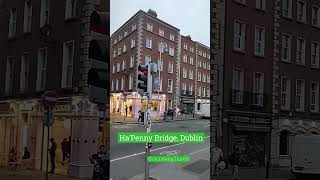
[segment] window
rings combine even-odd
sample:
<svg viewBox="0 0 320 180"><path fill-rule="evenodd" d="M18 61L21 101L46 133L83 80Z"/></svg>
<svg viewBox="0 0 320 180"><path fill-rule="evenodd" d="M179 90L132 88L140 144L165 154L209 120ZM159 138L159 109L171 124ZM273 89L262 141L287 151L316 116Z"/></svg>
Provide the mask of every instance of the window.
<svg viewBox="0 0 320 180"><path fill-rule="evenodd" d="M317 42L312 42L311 47L311 66L314 67L319 68L319 43Z"/></svg>
<svg viewBox="0 0 320 180"><path fill-rule="evenodd" d="M114 74L116 69L115 65L114 63L112 70L113 75Z"/></svg>
<svg viewBox="0 0 320 180"><path fill-rule="evenodd" d="M203 52L203 57L206 58L206 52Z"/></svg>
<svg viewBox="0 0 320 180"><path fill-rule="evenodd" d="M173 71L173 62L169 62L168 69L168 73L171 73L172 75Z"/></svg>
<svg viewBox="0 0 320 180"><path fill-rule="evenodd" d="M266 8L266 0L256 0L256 8L261 10L265 10Z"/></svg>
<svg viewBox="0 0 320 180"><path fill-rule="evenodd" d="M17 12L16 8L11 8L13 9L10 9L9 26L9 32L8 37L14 37L16 34L17 18Z"/></svg>
<svg viewBox="0 0 320 180"><path fill-rule="evenodd" d="M170 56L174 56L174 48L173 47L169 47L169 54Z"/></svg>
<svg viewBox="0 0 320 180"><path fill-rule="evenodd" d="M235 21L234 24L234 40L233 45L234 43L234 48L235 50L239 50L244 51L245 49L245 24L239 21Z"/></svg>
<svg viewBox="0 0 320 180"><path fill-rule="evenodd" d="M304 105L305 93L305 81L303 80L296 80L296 110L301 111L305 110L304 109Z"/></svg>
<svg viewBox="0 0 320 180"><path fill-rule="evenodd" d="M186 50L188 49L188 47L186 43L183 44L183 49Z"/></svg>
<svg viewBox="0 0 320 180"><path fill-rule="evenodd" d="M76 16L77 2L77 0L65 0L66 4L65 5L65 19L69 19Z"/></svg>
<svg viewBox="0 0 320 180"><path fill-rule="evenodd" d="M310 104L310 111L313 112L318 112L319 110L319 83L312 82L311 85L311 89Z"/></svg>
<svg viewBox="0 0 320 180"><path fill-rule="evenodd" d="M210 75L208 73L207 78L207 83L210 83Z"/></svg>
<svg viewBox="0 0 320 180"><path fill-rule="evenodd" d="M131 48L134 48L135 46L135 39L133 39L135 38L131 39Z"/></svg>
<svg viewBox="0 0 320 180"><path fill-rule="evenodd" d="M149 23L147 23L147 30L152 32L153 30L153 25Z"/></svg>
<svg viewBox="0 0 320 180"><path fill-rule="evenodd" d="M187 60L187 55L183 55L183 62L185 63L189 62Z"/></svg>
<svg viewBox="0 0 320 180"><path fill-rule="evenodd" d="M168 93L172 93L173 91L173 80L172 79L168 79Z"/></svg>
<svg viewBox="0 0 320 180"><path fill-rule="evenodd" d="M150 49L152 49L152 39L150 38L146 38L146 47Z"/></svg>
<svg viewBox="0 0 320 180"><path fill-rule="evenodd" d="M118 61L117 66L117 72L120 72L120 63Z"/></svg>
<svg viewBox="0 0 320 180"><path fill-rule="evenodd" d="M198 72L198 81L201 81L201 74L202 73Z"/></svg>
<svg viewBox="0 0 320 180"><path fill-rule="evenodd" d="M145 64L147 64L151 62L151 56L150 55L146 55L145 58Z"/></svg>
<svg viewBox="0 0 320 180"><path fill-rule="evenodd" d="M201 62L204 64L202 66L205 70L206 66L206 62L205 61Z"/></svg>
<svg viewBox="0 0 320 180"><path fill-rule="evenodd" d="M190 52L193 53L194 51L194 49L191 45L190 47Z"/></svg>
<svg viewBox="0 0 320 180"><path fill-rule="evenodd" d="M11 94L13 89L14 70L15 58L13 57L9 57L7 58L6 71L6 81L5 90L6 94Z"/></svg>
<svg viewBox="0 0 320 180"><path fill-rule="evenodd" d="M122 76L121 81L121 90L124 90L124 84L125 80L124 76Z"/></svg>
<svg viewBox="0 0 320 180"><path fill-rule="evenodd" d="M256 105L262 106L263 105L263 101L264 85L264 75L265 74L261 73L258 72L254 74L254 80L253 85L254 83L253 90L253 104Z"/></svg>
<svg viewBox="0 0 320 180"><path fill-rule="evenodd" d="M160 28L159 29L159 35L163 37L164 37L164 30Z"/></svg>
<svg viewBox="0 0 320 180"><path fill-rule="evenodd" d="M210 54L208 52L207 57L207 59L211 60L210 59Z"/></svg>
<svg viewBox="0 0 320 180"><path fill-rule="evenodd" d="M124 37L125 37L129 34L128 33L126 30L124 33Z"/></svg>
<svg viewBox="0 0 320 180"><path fill-rule="evenodd" d="M38 56L38 63L37 80L37 90L41 90L45 89L46 85L46 81L47 65L48 54L47 53L47 48L41 48L43 49L39 49Z"/></svg>
<svg viewBox="0 0 320 180"><path fill-rule="evenodd" d="M202 87L202 97L205 97L206 95L206 88L204 87Z"/></svg>
<svg viewBox="0 0 320 180"><path fill-rule="evenodd" d="M174 34L170 34L170 40L173 41L174 41L175 37Z"/></svg>
<svg viewBox="0 0 320 180"><path fill-rule="evenodd" d="M282 15L285 17L291 18L292 16L292 0L282 0L283 4L282 5Z"/></svg>
<svg viewBox="0 0 320 180"><path fill-rule="evenodd" d="M306 19L306 3L304 1L298 0L297 3L297 19L300 21L304 21L305 23Z"/></svg>
<svg viewBox="0 0 320 180"><path fill-rule="evenodd" d="M133 24L132 27L132 32L136 30L136 24Z"/></svg>
<svg viewBox="0 0 320 180"><path fill-rule="evenodd" d="M114 90L114 80L112 80L111 85L111 92L115 91Z"/></svg>
<svg viewBox="0 0 320 180"><path fill-rule="evenodd" d="M134 61L135 61L134 55L133 54L130 58L130 68L133 68L135 63Z"/></svg>
<svg viewBox="0 0 320 180"><path fill-rule="evenodd" d="M284 34L282 36L282 61L291 62L291 39L290 35Z"/></svg>
<svg viewBox="0 0 320 180"><path fill-rule="evenodd" d="M124 59L122 62L122 71L125 70L126 66L126 61Z"/></svg>
<svg viewBox="0 0 320 180"><path fill-rule="evenodd" d="M183 68L183 78L187 78L187 69L185 68Z"/></svg>
<svg viewBox="0 0 320 180"><path fill-rule="evenodd" d="M290 79L286 77L282 77L281 82L281 109L289 110L290 108Z"/></svg>
<svg viewBox="0 0 320 180"><path fill-rule="evenodd" d="M190 56L190 64L193 65L194 64L194 60L193 57Z"/></svg>
<svg viewBox="0 0 320 180"><path fill-rule="evenodd" d="M193 80L193 70L189 70L189 79Z"/></svg>
<svg viewBox="0 0 320 180"><path fill-rule="evenodd" d="M193 85L189 85L189 95L192 95L193 93Z"/></svg>
<svg viewBox="0 0 320 180"><path fill-rule="evenodd" d="M44 26L47 23L49 23L50 5L50 0L41 0L41 4L40 17L40 28Z"/></svg>
<svg viewBox="0 0 320 180"><path fill-rule="evenodd" d="M198 52L198 55L202 56L202 51L200 49Z"/></svg>
<svg viewBox="0 0 320 180"><path fill-rule="evenodd" d="M24 11L24 17L23 32L28 33L26 32L31 32L32 20L32 6L30 0L25 0Z"/></svg>
<svg viewBox="0 0 320 180"><path fill-rule="evenodd" d="M210 70L210 63L207 63L207 69Z"/></svg>
<svg viewBox="0 0 320 180"><path fill-rule="evenodd" d="M206 82L206 76L203 72L202 77L202 82Z"/></svg>
<svg viewBox="0 0 320 180"><path fill-rule="evenodd" d="M201 88L202 90L201 86L198 86L197 92L197 96L199 96L200 98L201 94Z"/></svg>
<svg viewBox="0 0 320 180"><path fill-rule="evenodd" d="M116 79L116 91L120 90L119 89L119 81L120 80Z"/></svg>
<svg viewBox="0 0 320 180"><path fill-rule="evenodd" d="M186 95L186 84L184 82L182 85L182 94L185 95Z"/></svg>
<svg viewBox="0 0 320 180"><path fill-rule="evenodd" d="M121 47L119 47L118 50L118 56L121 55Z"/></svg>
<svg viewBox="0 0 320 180"><path fill-rule="evenodd" d="M115 37L114 42L115 45L117 43L117 39Z"/></svg>
<svg viewBox="0 0 320 180"><path fill-rule="evenodd" d="M123 52L125 53L127 50L127 45L125 43L123 47Z"/></svg>
<svg viewBox="0 0 320 180"><path fill-rule="evenodd" d="M21 92L25 92L28 88L29 73L30 71L29 67L30 59L30 54L26 53L22 56L21 60L21 64L20 79L20 90Z"/></svg>
<svg viewBox="0 0 320 180"><path fill-rule="evenodd" d="M114 51L113 56L114 59L117 55L117 51Z"/></svg>
<svg viewBox="0 0 320 180"><path fill-rule="evenodd" d="M297 38L297 47L296 62L298 64L305 64L305 40L301 38Z"/></svg>
<svg viewBox="0 0 320 180"><path fill-rule="evenodd" d="M72 87L73 71L74 53L74 41L67 41L69 42L65 42L63 46L63 63L61 87L63 88L66 87Z"/></svg>
<svg viewBox="0 0 320 180"><path fill-rule="evenodd" d="M210 90L211 89L207 88L207 96L209 99L210 95Z"/></svg>
<svg viewBox="0 0 320 180"><path fill-rule="evenodd" d="M155 89L158 93L158 91L161 92L162 92L162 80L161 76L159 81L158 79L160 78L158 76L155 80L156 84L155 82L156 86L155 84ZM159 86L160 84L160 88Z"/></svg>
<svg viewBox="0 0 320 180"><path fill-rule="evenodd" d="M159 59L158 57L158 71L163 71L163 59Z"/></svg>
<svg viewBox="0 0 320 180"><path fill-rule="evenodd" d="M232 87L233 91L232 96L232 102L238 104L242 104L243 102L243 87L244 75L244 71L241 69L233 69L233 76Z"/></svg>
<svg viewBox="0 0 320 180"><path fill-rule="evenodd" d="M200 60L198 62L198 67L201 68L202 64Z"/></svg>
<svg viewBox="0 0 320 180"><path fill-rule="evenodd" d="M312 25L317 26L319 26L320 25L319 21L320 17L319 7L315 6L313 6L312 9Z"/></svg>
<svg viewBox="0 0 320 180"><path fill-rule="evenodd" d="M256 27L255 30L255 52L254 50L255 55L264 56L265 40L265 29L262 27Z"/></svg>
<svg viewBox="0 0 320 180"><path fill-rule="evenodd" d="M280 133L280 138L279 147L280 155L289 155L289 132L286 130L282 131Z"/></svg>
<svg viewBox="0 0 320 180"><path fill-rule="evenodd" d="M119 35L119 43L122 39L122 35Z"/></svg>

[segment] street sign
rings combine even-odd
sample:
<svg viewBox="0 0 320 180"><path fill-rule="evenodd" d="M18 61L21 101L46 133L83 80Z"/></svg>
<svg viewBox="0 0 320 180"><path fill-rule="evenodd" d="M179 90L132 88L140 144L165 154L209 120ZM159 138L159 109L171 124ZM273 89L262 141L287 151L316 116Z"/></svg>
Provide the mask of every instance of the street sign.
<svg viewBox="0 0 320 180"><path fill-rule="evenodd" d="M45 111L42 119L44 125L49 127L50 125L51 127L54 121L53 114L51 111L47 111L46 113Z"/></svg>
<svg viewBox="0 0 320 180"><path fill-rule="evenodd" d="M42 96L42 103L45 109L48 109L46 110L50 109L56 105L57 101L57 95L55 91L46 91Z"/></svg>

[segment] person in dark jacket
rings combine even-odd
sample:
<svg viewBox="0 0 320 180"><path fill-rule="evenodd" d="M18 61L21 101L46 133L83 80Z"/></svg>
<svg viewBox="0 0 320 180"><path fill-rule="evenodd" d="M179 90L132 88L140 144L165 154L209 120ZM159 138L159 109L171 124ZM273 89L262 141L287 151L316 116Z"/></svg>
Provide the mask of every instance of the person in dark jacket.
<svg viewBox="0 0 320 180"><path fill-rule="evenodd" d="M106 151L106 147L103 145L101 145L97 154L95 154L91 155L89 159L92 164L94 165L93 172L92 180L107 180L109 175L109 157L107 152Z"/></svg>
<svg viewBox="0 0 320 180"><path fill-rule="evenodd" d="M63 160L62 158L63 162L64 162L66 158L68 153L67 152L67 138L64 138L61 144L62 153L63 155Z"/></svg>
<svg viewBox="0 0 320 180"><path fill-rule="evenodd" d="M239 180L239 169L240 157L240 153L241 155L239 148L237 148L239 147L235 148L234 152L230 155L229 160L230 165L232 165L232 176L233 180Z"/></svg>
<svg viewBox="0 0 320 180"><path fill-rule="evenodd" d="M49 149L51 164L51 169L50 173L53 174L55 173L55 161L56 151L57 145L54 139L55 138L51 138L50 140L51 144L51 148Z"/></svg>

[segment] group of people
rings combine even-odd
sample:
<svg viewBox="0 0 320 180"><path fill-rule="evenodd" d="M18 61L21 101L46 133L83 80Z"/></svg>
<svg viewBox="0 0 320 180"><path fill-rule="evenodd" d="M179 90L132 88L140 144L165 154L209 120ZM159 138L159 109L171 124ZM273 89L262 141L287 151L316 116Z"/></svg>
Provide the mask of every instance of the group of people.
<svg viewBox="0 0 320 180"><path fill-rule="evenodd" d="M19 160L17 151L15 147L12 147L10 150L9 156L8 161L9 159L9 164L10 168L17 168L20 163ZM26 169L31 169L31 156L29 151L27 147L24 147L24 152L21 161L21 166Z"/></svg>
<svg viewBox="0 0 320 180"><path fill-rule="evenodd" d="M218 147L214 147L212 151L213 157L213 175L215 176L219 175L219 172L223 169L225 168L225 160L223 154L222 149ZM229 163L232 167L232 179L235 180L239 180L239 169L240 159L241 153L239 148L237 147L235 147L232 153L229 155L228 160Z"/></svg>
<svg viewBox="0 0 320 180"><path fill-rule="evenodd" d="M108 153L107 152L106 147L103 145L101 145L98 152L97 153L90 156L89 159L91 163L92 165L93 163L93 173L92 180L107 180L109 177L109 165L110 167L109 161L110 157Z"/></svg>
<svg viewBox="0 0 320 180"><path fill-rule="evenodd" d="M61 143L61 148L63 157L62 158L62 164L64 165L68 164L70 160L71 146L71 137L68 138L70 139L64 138L63 141ZM51 170L50 173L53 174L55 173L56 164L55 159L56 161L56 153L57 145L54 138L50 138L50 141L51 145L49 150L51 166Z"/></svg>

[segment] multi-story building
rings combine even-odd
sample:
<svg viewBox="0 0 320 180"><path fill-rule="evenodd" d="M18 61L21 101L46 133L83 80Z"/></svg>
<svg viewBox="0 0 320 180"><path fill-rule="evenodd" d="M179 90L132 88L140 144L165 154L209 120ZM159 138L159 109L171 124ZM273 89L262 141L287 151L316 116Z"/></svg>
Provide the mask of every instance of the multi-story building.
<svg viewBox="0 0 320 180"><path fill-rule="evenodd" d="M138 66L151 62L158 64L159 72L153 75L153 79L160 79L160 92L158 86L153 84L153 93L151 97L152 106L151 116L159 116L169 109L182 108L189 112L193 112L196 84L196 70L197 56L208 64L209 58L209 48L197 42L191 40L191 37L187 37L181 36L179 29L159 19L155 11L151 10L147 12L140 10L115 32L111 35L111 92L110 109L112 114L119 114L124 115L126 106L129 117L138 117L138 112L141 108L145 108L147 104L146 97L142 97L137 91ZM197 46L206 54L205 60L203 54L197 55ZM200 86L205 88L205 94L208 94L209 82L205 85ZM198 99L206 99L209 97L201 94ZM206 65L205 77L209 73ZM161 44L163 44L163 51L161 51Z"/></svg>
<svg viewBox="0 0 320 180"><path fill-rule="evenodd" d="M83 0L73 1L69 0L63 1L37 0L15 0L13 1L3 1L0 11L0 115L0 163L6 163L10 149L15 148L20 156L23 152L23 148L27 147L31 153L32 165L35 169L45 169L47 150L47 135L48 128L44 128L42 122L44 111L41 102L41 96L47 90L57 91L59 101L53 110L54 122L50 129L50 137L54 137L57 144L57 173L67 173L67 167L61 166L62 156L61 142L65 138L71 141L71 150L69 174L76 177L91 177L92 166L86 157L95 152L98 145L98 121L101 114L96 105L90 102L87 95L88 90L87 79L89 60L88 53L89 41L90 14L94 11L107 11L110 4L106 1L89 1ZM42 27L52 27L46 30ZM41 33L39 29L45 33Z"/></svg>
<svg viewBox="0 0 320 180"><path fill-rule="evenodd" d="M239 147L242 152L249 158L240 165L245 166L256 166L265 164L265 159L270 160L273 166L290 166L290 153L294 135L300 133L312 133L319 134L320 126L319 121L319 79L317 75L319 71L319 31L318 27L320 14L318 9L319 1L281 0L270 1L262 0L251 1L235 0L233 1L213 1L212 11L216 12L212 16L212 49L213 56L212 67L212 108L216 122L213 134L215 145L221 145L226 153L232 152L235 147Z"/></svg>

